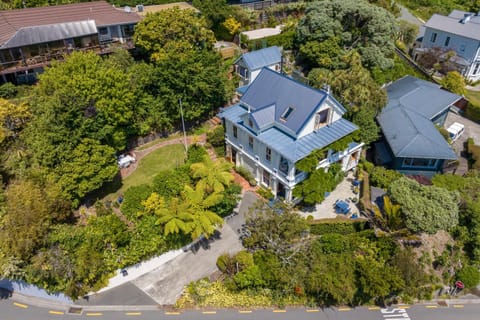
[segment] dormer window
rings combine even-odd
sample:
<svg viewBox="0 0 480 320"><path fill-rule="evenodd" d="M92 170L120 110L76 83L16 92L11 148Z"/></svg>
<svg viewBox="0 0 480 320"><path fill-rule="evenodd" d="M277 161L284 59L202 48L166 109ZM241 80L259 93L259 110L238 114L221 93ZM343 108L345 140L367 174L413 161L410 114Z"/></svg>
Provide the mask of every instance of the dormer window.
<svg viewBox="0 0 480 320"><path fill-rule="evenodd" d="M315 122L314 129L316 130L328 124L329 117L329 113L330 109L327 108L315 114Z"/></svg>
<svg viewBox="0 0 480 320"><path fill-rule="evenodd" d="M280 119L280 120L285 121L287 121L288 118L294 110L294 108L292 107L288 107L281 116Z"/></svg>

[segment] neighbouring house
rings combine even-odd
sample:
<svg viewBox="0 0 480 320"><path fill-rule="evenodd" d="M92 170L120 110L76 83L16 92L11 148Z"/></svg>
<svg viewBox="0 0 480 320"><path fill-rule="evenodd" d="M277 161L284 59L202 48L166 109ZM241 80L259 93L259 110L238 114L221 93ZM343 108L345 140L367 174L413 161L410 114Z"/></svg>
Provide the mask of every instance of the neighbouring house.
<svg viewBox="0 0 480 320"><path fill-rule="evenodd" d="M37 73L41 73L44 67L50 65L52 60L62 60L64 55L76 50L93 51L99 54L111 53L114 48L121 47L128 49L133 48L132 36L134 31L134 27L141 17L129 7L117 8L104 1L94 1L63 5L0 11L0 82L29 83L35 81Z"/></svg>
<svg viewBox="0 0 480 320"><path fill-rule="evenodd" d="M414 54L414 59L417 60L419 56L430 50L436 50L441 59L448 59L455 68L467 79L473 81L480 80L480 14L456 10L454 10L447 16L435 14L425 23L425 32L420 47L415 49ZM450 51L454 51L456 55L450 58L447 54Z"/></svg>
<svg viewBox="0 0 480 320"><path fill-rule="evenodd" d="M377 163L397 170L405 174L432 176L437 172L441 172L445 161L458 159L456 154L437 128L443 127L447 115L451 106L463 97L440 88L440 85L410 76L406 76L386 86L388 103L377 118L382 130L385 141L375 144L375 159Z"/></svg>
<svg viewBox="0 0 480 320"><path fill-rule="evenodd" d="M219 115L223 120L225 129L226 157L239 166L245 167L252 173L259 185L270 188L277 199L281 198L292 202L292 191L296 185L306 179L307 174L296 169L295 164L315 150L321 149L357 130L357 126L341 117L347 110L328 92L312 88L268 68L263 68L256 78L247 89L238 103L222 110ZM343 170L350 170L358 164L363 143L351 142L347 149L339 152L328 151L326 158L318 162L318 168L327 168L333 163L340 163Z"/></svg>
<svg viewBox="0 0 480 320"><path fill-rule="evenodd" d="M240 56L234 63L235 72L239 75L240 79L240 87L248 85L253 82L263 68L266 67L276 71L281 71L282 55L280 48L276 46L273 46L262 49L246 53Z"/></svg>

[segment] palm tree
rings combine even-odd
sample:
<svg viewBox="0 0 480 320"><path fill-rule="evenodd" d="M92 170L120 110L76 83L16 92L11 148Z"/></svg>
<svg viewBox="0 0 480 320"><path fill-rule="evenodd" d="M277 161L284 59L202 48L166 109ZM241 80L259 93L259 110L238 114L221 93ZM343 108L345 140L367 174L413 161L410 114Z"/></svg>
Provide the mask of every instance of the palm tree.
<svg viewBox="0 0 480 320"><path fill-rule="evenodd" d="M210 194L206 194L204 186L197 182L195 189L187 185L182 193L184 204L186 205L185 212L189 214L192 218L188 223L192 239L196 239L202 235L207 238L212 234L213 234L217 226L223 224L223 219L213 212L209 208L219 203L223 198L222 193L214 192Z"/></svg>
<svg viewBox="0 0 480 320"><path fill-rule="evenodd" d="M385 215L387 222L388 227L392 230L397 230L402 228L403 224L403 222L401 214L401 206L398 204L393 204L389 197L388 196L384 196L383 198L384 202L384 209Z"/></svg>
<svg viewBox="0 0 480 320"><path fill-rule="evenodd" d="M212 193L223 192L227 186L231 184L233 180L233 176L230 172L230 170L233 166L232 164L221 159L214 161L207 155L205 155L202 162L192 164L190 167L192 172L193 179L198 179L197 187L201 188L208 194Z"/></svg>

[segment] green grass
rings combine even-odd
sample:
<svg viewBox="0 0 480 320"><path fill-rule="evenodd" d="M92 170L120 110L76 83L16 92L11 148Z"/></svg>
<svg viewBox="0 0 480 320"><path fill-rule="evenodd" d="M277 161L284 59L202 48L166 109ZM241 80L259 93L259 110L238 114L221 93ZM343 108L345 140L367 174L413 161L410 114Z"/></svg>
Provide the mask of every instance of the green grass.
<svg viewBox="0 0 480 320"><path fill-rule="evenodd" d="M468 100L473 104L477 106L480 106L480 92L476 91L467 90L466 95L467 100Z"/></svg>
<svg viewBox="0 0 480 320"><path fill-rule="evenodd" d="M185 155L184 146L181 144L173 144L157 149L140 160L137 169L120 183L116 183L111 185L105 185L103 192L109 193L103 198L106 200L115 201L117 197L125 192L128 188L139 185L152 183L154 177L161 171L172 169L179 165L183 164L185 160Z"/></svg>

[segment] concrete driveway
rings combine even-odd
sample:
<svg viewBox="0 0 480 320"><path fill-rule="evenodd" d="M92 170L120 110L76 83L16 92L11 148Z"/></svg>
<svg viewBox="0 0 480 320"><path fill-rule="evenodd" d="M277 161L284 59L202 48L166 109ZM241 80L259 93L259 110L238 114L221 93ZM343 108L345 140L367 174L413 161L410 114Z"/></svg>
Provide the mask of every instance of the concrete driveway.
<svg viewBox="0 0 480 320"><path fill-rule="evenodd" d="M169 305L174 304L186 285L193 281L209 276L217 270L216 261L221 254L228 253L232 254L242 250L243 248L237 231L245 221L244 214L247 213L251 205L257 200L257 196L253 193L247 192L240 203L237 214L228 219L220 231L220 238L210 240L208 249L199 246L198 251L194 252L192 250L185 252L177 257L149 273L142 276L132 281L135 286L149 296L157 303L161 305Z"/></svg>

